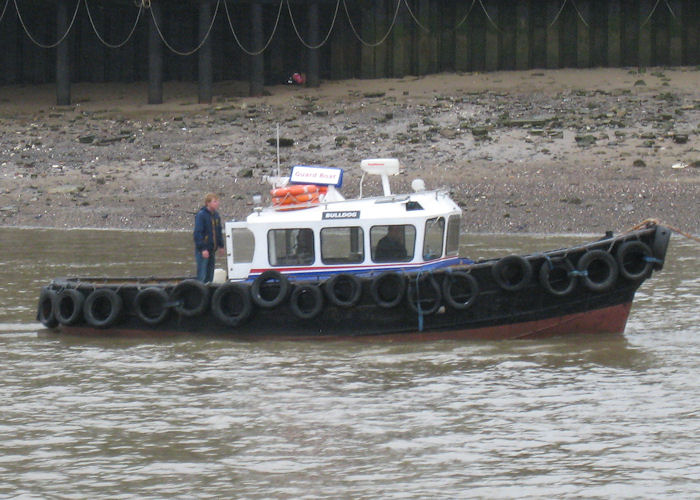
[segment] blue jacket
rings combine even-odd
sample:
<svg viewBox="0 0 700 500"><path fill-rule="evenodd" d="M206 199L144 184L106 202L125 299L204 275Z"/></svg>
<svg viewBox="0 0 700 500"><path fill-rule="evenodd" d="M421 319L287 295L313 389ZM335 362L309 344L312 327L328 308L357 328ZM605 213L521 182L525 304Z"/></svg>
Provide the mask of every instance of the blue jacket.
<svg viewBox="0 0 700 500"><path fill-rule="evenodd" d="M200 252L206 250L213 251L224 246L223 240L221 220L218 212L211 213L204 205L195 216L195 223L193 235L196 251ZM216 242L216 248L214 245Z"/></svg>

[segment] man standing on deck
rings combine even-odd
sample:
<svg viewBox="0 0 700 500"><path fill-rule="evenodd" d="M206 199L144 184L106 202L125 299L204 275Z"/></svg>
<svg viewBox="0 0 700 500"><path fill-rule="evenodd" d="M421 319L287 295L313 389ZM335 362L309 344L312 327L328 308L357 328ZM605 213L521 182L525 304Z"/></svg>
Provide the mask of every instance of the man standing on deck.
<svg viewBox="0 0 700 500"><path fill-rule="evenodd" d="M219 205L219 197L213 193L209 193L205 196L204 205L195 216L194 236L196 264L197 268L197 279L205 283L211 282L213 278L215 266L215 255L217 251L223 252L223 239L221 221L218 211Z"/></svg>

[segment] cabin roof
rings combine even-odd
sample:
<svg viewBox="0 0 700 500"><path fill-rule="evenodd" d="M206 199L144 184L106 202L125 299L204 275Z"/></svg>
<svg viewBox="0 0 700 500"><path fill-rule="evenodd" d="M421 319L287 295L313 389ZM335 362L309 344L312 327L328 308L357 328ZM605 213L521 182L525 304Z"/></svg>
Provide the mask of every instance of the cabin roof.
<svg viewBox="0 0 700 500"><path fill-rule="evenodd" d="M324 213L347 213L334 220L342 220L346 221L355 219L370 220L385 220L391 223L400 223L402 219L407 220L447 214L460 211L459 207L451 200L446 192L440 191L428 191L419 193L403 194L328 202L312 205L307 208L290 210L279 210L274 207L267 207L256 211L247 217L247 224L286 225L293 223L314 223L324 220ZM420 205L412 210L406 208L411 201ZM354 218L351 212L361 212Z"/></svg>

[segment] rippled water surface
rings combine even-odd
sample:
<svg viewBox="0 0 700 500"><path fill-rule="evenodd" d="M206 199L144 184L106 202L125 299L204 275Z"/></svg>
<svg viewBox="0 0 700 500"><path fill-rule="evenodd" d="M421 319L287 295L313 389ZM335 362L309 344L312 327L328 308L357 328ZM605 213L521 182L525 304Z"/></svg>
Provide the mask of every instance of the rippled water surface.
<svg viewBox="0 0 700 500"><path fill-rule="evenodd" d="M351 342L234 342L219 338L133 339L83 339L50 335L33 322L39 287L52 277L71 275L181 275L193 272L189 234L21 230L0 228L0 497L73 498L161 498L165 497L232 498L545 498L697 498L700 475L700 265L697 244L673 238L665 269L641 287L625 335L524 341L379 344ZM552 248L585 241L582 237L471 236L462 251L471 257Z"/></svg>

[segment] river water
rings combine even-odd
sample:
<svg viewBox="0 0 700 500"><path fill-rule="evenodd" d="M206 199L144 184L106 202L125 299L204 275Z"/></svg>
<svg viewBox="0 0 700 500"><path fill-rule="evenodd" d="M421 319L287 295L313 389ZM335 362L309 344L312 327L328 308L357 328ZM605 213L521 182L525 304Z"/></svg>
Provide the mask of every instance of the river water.
<svg viewBox="0 0 700 500"><path fill-rule="evenodd" d="M488 498L700 498L700 261L697 243L673 237L665 269L640 288L625 335L518 341L373 344L354 342L235 342L220 338L132 339L83 339L46 334L34 320L39 287L53 277L73 275L185 275L194 271L189 233L166 233L0 229L0 497L45 498ZM583 237L467 235L463 253L472 257L555 248L587 240Z"/></svg>

